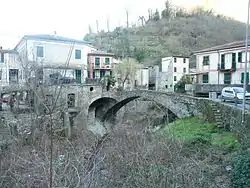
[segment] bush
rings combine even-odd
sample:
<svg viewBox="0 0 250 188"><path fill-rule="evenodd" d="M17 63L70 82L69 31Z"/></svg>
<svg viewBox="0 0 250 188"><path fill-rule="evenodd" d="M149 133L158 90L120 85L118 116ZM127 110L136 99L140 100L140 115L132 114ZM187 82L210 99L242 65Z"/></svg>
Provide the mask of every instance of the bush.
<svg viewBox="0 0 250 188"><path fill-rule="evenodd" d="M191 84L192 83L190 77L188 76L183 76L177 83L174 87L176 92L184 93L185 91L185 84Z"/></svg>
<svg viewBox="0 0 250 188"><path fill-rule="evenodd" d="M250 183L250 151L248 150L244 150L246 151L242 151L236 155L233 159L233 170L231 176L232 187L237 188L245 188L249 187Z"/></svg>

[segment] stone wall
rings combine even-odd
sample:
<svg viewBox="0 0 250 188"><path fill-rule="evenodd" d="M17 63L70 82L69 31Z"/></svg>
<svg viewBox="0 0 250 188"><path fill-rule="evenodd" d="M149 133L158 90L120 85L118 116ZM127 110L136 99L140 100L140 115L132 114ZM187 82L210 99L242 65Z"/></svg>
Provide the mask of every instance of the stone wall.
<svg viewBox="0 0 250 188"><path fill-rule="evenodd" d="M238 108L235 107L228 104L223 103L203 98L196 98L197 107L198 111L200 111L200 115L206 120L210 122L216 122L214 114L212 110L212 104L216 105L217 108L221 114L222 120L223 124L224 122L224 127L232 131L244 133L246 131L250 131L250 114L248 111L245 116L245 122L243 126L241 122L242 120L242 109Z"/></svg>

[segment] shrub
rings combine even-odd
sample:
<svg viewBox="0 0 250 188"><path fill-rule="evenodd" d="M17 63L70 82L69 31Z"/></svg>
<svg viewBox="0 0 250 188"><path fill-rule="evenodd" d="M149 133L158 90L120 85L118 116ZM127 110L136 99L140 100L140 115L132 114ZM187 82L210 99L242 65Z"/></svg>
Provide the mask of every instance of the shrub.
<svg viewBox="0 0 250 188"><path fill-rule="evenodd" d="M239 152L234 158L233 156L233 170L231 176L232 187L237 188L245 188L249 187L250 183L250 151L248 150L247 150Z"/></svg>

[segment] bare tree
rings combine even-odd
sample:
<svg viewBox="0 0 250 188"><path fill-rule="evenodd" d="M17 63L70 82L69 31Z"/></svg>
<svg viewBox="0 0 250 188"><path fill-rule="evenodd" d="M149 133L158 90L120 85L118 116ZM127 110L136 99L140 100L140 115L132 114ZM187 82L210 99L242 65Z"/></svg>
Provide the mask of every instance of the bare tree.
<svg viewBox="0 0 250 188"><path fill-rule="evenodd" d="M129 59L131 58L124 60L115 66L114 71L115 74L117 78L118 83L124 90L126 82L128 82L129 81L131 85L134 79L136 74L136 70L137 70L139 66L138 62L133 59Z"/></svg>

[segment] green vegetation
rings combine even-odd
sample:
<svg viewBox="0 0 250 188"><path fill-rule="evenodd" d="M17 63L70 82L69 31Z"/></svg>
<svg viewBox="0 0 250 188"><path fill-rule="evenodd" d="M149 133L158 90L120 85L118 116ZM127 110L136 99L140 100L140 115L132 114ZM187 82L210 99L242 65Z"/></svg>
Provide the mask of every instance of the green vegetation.
<svg viewBox="0 0 250 188"><path fill-rule="evenodd" d="M162 57L173 55L190 55L193 51L238 40L242 40L244 36L245 25L243 23L221 15L217 15L212 11L207 11L201 8L197 8L189 12L183 9L173 7L168 0L165 5L165 8L160 14L158 10L153 13L149 11L149 16L141 16L141 25L131 26L128 28L118 27L111 32L100 31L98 34L94 33L90 33L85 36L84 40L88 41L97 46L109 52L115 53L116 55L133 57L147 65L158 64Z"/></svg>
<svg viewBox="0 0 250 188"><path fill-rule="evenodd" d="M232 187L237 188L241 187L242 188L248 188L250 184L250 153L249 149L240 152L236 154L233 158L232 165L233 163L233 171L231 175Z"/></svg>
<svg viewBox="0 0 250 188"><path fill-rule="evenodd" d="M208 145L221 147L225 149L231 150L236 149L240 147L240 143L237 140L236 134L232 132L229 132L218 129L215 124L211 123L204 122L201 120L197 118L184 118L186 119L181 119L174 122L170 124L164 128L164 133L169 136L173 138L181 140L185 142L190 142L194 144L199 143L207 144Z"/></svg>
<svg viewBox="0 0 250 188"><path fill-rule="evenodd" d="M183 76L176 84L174 87L176 92L184 93L185 91L185 84L191 84L192 83L190 77L188 76Z"/></svg>

